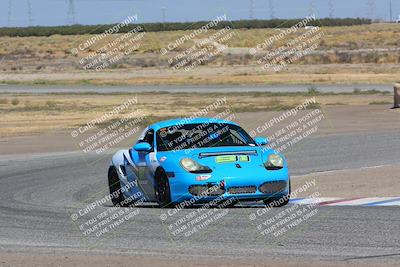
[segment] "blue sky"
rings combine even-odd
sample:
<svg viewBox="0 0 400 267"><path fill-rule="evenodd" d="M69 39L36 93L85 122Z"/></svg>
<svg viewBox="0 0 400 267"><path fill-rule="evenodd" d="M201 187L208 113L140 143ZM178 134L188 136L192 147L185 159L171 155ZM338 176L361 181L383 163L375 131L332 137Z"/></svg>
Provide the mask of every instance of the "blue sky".
<svg viewBox="0 0 400 267"><path fill-rule="evenodd" d="M0 0L0 27L9 26L48 25L63 25L71 23L73 17L76 23L85 24L113 23L121 21L129 15L137 14L140 22L152 22L163 21L163 9L166 21L186 21L209 20L219 15L226 13L229 19L233 20L240 19L247 19L252 16L259 19L270 18L269 0ZM373 0L374 8L372 13L367 0L332 0L334 17L366 17L371 15L375 18L389 19L389 0ZM329 0L273 0L273 4L275 17L282 18L298 18L303 17L310 13L310 3L314 2L316 16L321 17L328 17L330 13ZM392 0L393 8L393 17L397 18L400 13L400 0ZM69 12L69 1L73 1L74 13ZM29 1L31 8L30 17L28 5Z"/></svg>

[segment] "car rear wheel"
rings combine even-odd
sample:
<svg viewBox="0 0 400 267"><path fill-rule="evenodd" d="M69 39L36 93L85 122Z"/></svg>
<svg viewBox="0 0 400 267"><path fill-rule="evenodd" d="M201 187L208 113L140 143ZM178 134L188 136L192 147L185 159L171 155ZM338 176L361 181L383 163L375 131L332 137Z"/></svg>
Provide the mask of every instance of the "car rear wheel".
<svg viewBox="0 0 400 267"><path fill-rule="evenodd" d="M125 199L122 193L121 192L121 187L118 175L116 170L115 167L110 167L108 172L108 176L109 188L112 202L114 206L120 206L124 203Z"/></svg>
<svg viewBox="0 0 400 267"><path fill-rule="evenodd" d="M171 204L171 199L170 188L168 178L164 170L160 169L156 174L156 187L155 189L156 199L160 207L163 208L171 207L172 203Z"/></svg>

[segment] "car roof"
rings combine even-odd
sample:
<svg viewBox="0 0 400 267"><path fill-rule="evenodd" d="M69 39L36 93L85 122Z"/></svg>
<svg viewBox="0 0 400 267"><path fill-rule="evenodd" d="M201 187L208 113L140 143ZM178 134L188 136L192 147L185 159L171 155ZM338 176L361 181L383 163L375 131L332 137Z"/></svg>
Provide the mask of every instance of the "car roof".
<svg viewBox="0 0 400 267"><path fill-rule="evenodd" d="M178 118L176 119L166 120L155 123L149 126L148 128L151 129L157 130L161 128L177 125L193 124L212 123L221 123L237 125L235 122L230 121L221 119L209 118Z"/></svg>

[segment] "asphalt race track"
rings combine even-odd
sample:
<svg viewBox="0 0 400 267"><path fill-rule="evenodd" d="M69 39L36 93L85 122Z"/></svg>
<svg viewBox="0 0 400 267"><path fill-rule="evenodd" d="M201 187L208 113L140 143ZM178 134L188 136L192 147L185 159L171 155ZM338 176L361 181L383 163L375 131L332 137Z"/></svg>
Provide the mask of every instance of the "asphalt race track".
<svg viewBox="0 0 400 267"><path fill-rule="evenodd" d="M116 231L109 235L100 238L83 236L70 217L72 212L99 192L108 193L106 175L110 154L102 155L85 155L79 152L60 152L43 154L0 156L0 251L40 252L117 253L162 255L168 257L183 256L232 257L257 259L320 260L324 261L360 264L369 262L395 265L400 262L400 209L396 207L317 207L317 214L281 236L262 236L253 222L249 220L249 216L260 208L259 206L245 205L241 207L226 209L224 216L201 231L189 237L173 236L167 227L168 223L175 221L196 209L185 209L164 221L159 218L166 210L147 206L138 208L139 214L132 219L120 225ZM400 156L399 144L400 138L392 133L375 133L371 134L312 137L288 154L293 176L318 171L336 170L397 163ZM291 206L285 208L277 208L269 212L271 218ZM107 203L99 208L105 211L110 209L111 204Z"/></svg>

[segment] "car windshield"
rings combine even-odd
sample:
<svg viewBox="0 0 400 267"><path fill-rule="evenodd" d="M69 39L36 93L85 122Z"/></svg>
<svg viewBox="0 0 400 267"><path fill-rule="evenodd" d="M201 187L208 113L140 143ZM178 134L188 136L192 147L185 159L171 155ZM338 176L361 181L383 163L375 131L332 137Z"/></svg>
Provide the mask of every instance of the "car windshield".
<svg viewBox="0 0 400 267"><path fill-rule="evenodd" d="M164 151L188 149L210 147L233 146L255 146L255 143L251 137L240 127L236 125L223 123L208 123L206 124L187 124L179 126L174 126L163 128L157 131L157 151Z"/></svg>

